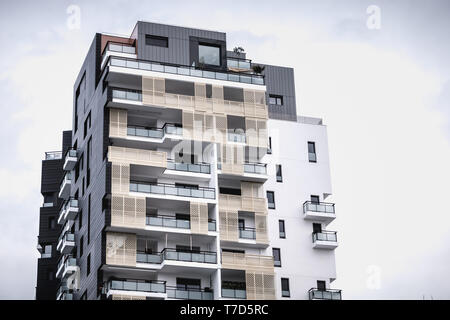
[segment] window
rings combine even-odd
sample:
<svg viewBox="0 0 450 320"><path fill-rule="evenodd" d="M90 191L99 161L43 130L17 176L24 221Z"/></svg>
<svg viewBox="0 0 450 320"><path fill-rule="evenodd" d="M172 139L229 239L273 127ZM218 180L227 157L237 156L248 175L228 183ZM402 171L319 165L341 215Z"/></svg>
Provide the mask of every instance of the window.
<svg viewBox="0 0 450 320"><path fill-rule="evenodd" d="M200 251L200 247L198 246L192 246L180 245L176 245L176 251L179 252L192 252L199 253Z"/></svg>
<svg viewBox="0 0 450 320"><path fill-rule="evenodd" d="M272 248L273 252L274 266L277 267L281 267L281 256L280 249L278 248Z"/></svg>
<svg viewBox="0 0 450 320"><path fill-rule="evenodd" d="M308 154L309 162L311 162L315 163L317 160L316 155L315 142L308 142Z"/></svg>
<svg viewBox="0 0 450 320"><path fill-rule="evenodd" d="M163 47L168 48L168 39L167 37L152 35L146 35L145 37L145 41L146 45L153 46Z"/></svg>
<svg viewBox="0 0 450 320"><path fill-rule="evenodd" d="M88 141L87 148L87 164L86 181L86 187L88 187L90 183L90 161L92 157L92 136L91 136Z"/></svg>
<svg viewBox="0 0 450 320"><path fill-rule="evenodd" d="M283 239L287 238L286 237L285 228L285 221L283 220L279 220L279 237Z"/></svg>
<svg viewBox="0 0 450 320"><path fill-rule="evenodd" d="M275 199L274 192L272 191L267 191L268 208L271 209L275 209Z"/></svg>
<svg viewBox="0 0 450 320"><path fill-rule="evenodd" d="M270 136L269 139L269 144L268 144L269 146L267 152L267 154L272 154L272 141Z"/></svg>
<svg viewBox="0 0 450 320"><path fill-rule="evenodd" d="M51 258L52 254L52 245L44 245L44 250L41 254L41 258Z"/></svg>
<svg viewBox="0 0 450 320"><path fill-rule="evenodd" d="M52 269L48 269L50 270L47 270L47 280L51 281L55 279L54 275L54 271Z"/></svg>
<svg viewBox="0 0 450 320"><path fill-rule="evenodd" d="M269 104L273 105L277 105L282 106L283 104L283 97L278 95L269 95Z"/></svg>
<svg viewBox="0 0 450 320"><path fill-rule="evenodd" d="M288 278L281 278L281 285L282 297L290 297L289 280Z"/></svg>
<svg viewBox="0 0 450 320"><path fill-rule="evenodd" d="M245 220L243 219L238 219L238 226L239 230L245 230Z"/></svg>
<svg viewBox="0 0 450 320"><path fill-rule="evenodd" d="M55 229L56 225L56 222L55 217L49 217L48 220L48 228L51 230Z"/></svg>
<svg viewBox="0 0 450 320"><path fill-rule="evenodd" d="M78 222L78 230L80 230L82 226L82 223L83 213L81 209L79 213L78 217L79 215Z"/></svg>
<svg viewBox="0 0 450 320"><path fill-rule="evenodd" d="M176 278L176 286L178 290L200 290L201 288L201 280L199 279L180 278Z"/></svg>
<svg viewBox="0 0 450 320"><path fill-rule="evenodd" d="M84 127L84 134L83 138L86 138L88 130L89 129L91 128L91 112L89 112L89 113L86 119L85 118Z"/></svg>
<svg viewBox="0 0 450 320"><path fill-rule="evenodd" d="M79 243L80 248L79 251L79 257L81 258L83 256L84 242L84 238L82 235L80 239L80 245Z"/></svg>
<svg viewBox="0 0 450 320"><path fill-rule="evenodd" d="M87 268L86 272L87 276L90 274L91 268L91 254L89 254L87 258Z"/></svg>
<svg viewBox="0 0 450 320"><path fill-rule="evenodd" d="M282 176L282 169L281 165L276 165L276 180L277 182L281 182L283 181Z"/></svg>
<svg viewBox="0 0 450 320"><path fill-rule="evenodd" d="M238 195L240 196L241 194L241 190L239 189L229 188L223 187L219 187L219 193L221 194Z"/></svg>
<svg viewBox="0 0 450 320"><path fill-rule="evenodd" d="M317 283L317 289L320 291L326 291L326 282L324 281L318 280Z"/></svg>
<svg viewBox="0 0 450 320"><path fill-rule="evenodd" d="M199 54L199 63L206 65L221 66L220 47L202 44L199 44L198 50Z"/></svg>
<svg viewBox="0 0 450 320"><path fill-rule="evenodd" d="M311 195L310 198L311 198L311 202L316 204L320 203L320 199L318 195Z"/></svg>
<svg viewBox="0 0 450 320"><path fill-rule="evenodd" d="M91 194L89 194L88 199L88 220L87 233L88 245L90 242L90 232L91 216Z"/></svg>
<svg viewBox="0 0 450 320"><path fill-rule="evenodd" d="M321 233L322 231L322 225L319 223L313 223L313 233Z"/></svg>

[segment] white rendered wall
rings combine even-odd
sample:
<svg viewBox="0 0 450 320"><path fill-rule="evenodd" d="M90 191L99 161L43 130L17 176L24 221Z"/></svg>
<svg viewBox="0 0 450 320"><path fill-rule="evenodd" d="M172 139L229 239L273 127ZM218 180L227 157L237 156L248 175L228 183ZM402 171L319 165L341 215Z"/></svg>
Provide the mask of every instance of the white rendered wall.
<svg viewBox="0 0 450 320"><path fill-rule="evenodd" d="M267 164L269 179L264 185L264 190L275 191L275 209L269 209L268 222L268 228L270 243L270 254L273 247L281 249L281 267L275 267L276 277L275 283L277 299L281 299L281 278L289 278L290 292L290 299L308 299L308 290L317 286L317 280L326 280L328 289L331 280L336 279L335 255L334 250L312 249L312 221L303 220L303 202L310 200L310 195L320 195L320 201L324 201L324 195L331 194L331 188L327 136L326 126L320 125L313 125L287 121L274 120L270 119L268 123L269 135L272 141L272 154L266 155L263 160ZM317 159L317 163L309 163L307 141L315 142ZM278 220L285 220L286 239L280 239ZM282 182L276 182L276 164L282 164ZM326 230L334 230L327 226Z"/></svg>

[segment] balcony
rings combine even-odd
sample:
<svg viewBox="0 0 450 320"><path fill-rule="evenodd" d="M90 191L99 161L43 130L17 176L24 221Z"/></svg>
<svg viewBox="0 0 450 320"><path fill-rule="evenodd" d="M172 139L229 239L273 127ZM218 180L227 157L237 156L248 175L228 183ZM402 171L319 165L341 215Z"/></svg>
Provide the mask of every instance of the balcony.
<svg viewBox="0 0 450 320"><path fill-rule="evenodd" d="M141 252L137 252L136 259L138 263L157 264L161 264L167 261L192 262L196 263L213 264L217 264L217 255L215 252L205 251L182 251L174 249L168 248L164 248L160 253L156 253L152 254Z"/></svg>
<svg viewBox="0 0 450 320"><path fill-rule="evenodd" d="M208 199L215 200L215 189L213 188L202 187L196 188L191 188L169 184L164 184L160 183L154 184L142 182L130 182L130 192L148 193L151 194L171 196Z"/></svg>
<svg viewBox="0 0 450 320"><path fill-rule="evenodd" d="M245 132L242 132L234 130L228 130L228 141L231 142L241 143L245 144L246 142L246 136Z"/></svg>
<svg viewBox="0 0 450 320"><path fill-rule="evenodd" d="M265 84L264 77L263 75L253 74L244 74L237 72L227 71L229 72L218 72L200 69L195 67L172 64L165 63L146 60L141 60L130 58L113 56L109 56L104 66L109 66L111 71L116 71L115 68L125 68L135 70L149 71L161 73L174 74L183 76L192 77L211 79L223 81L237 82L246 84L263 85Z"/></svg>
<svg viewBox="0 0 450 320"><path fill-rule="evenodd" d="M337 238L337 232L333 231L322 231L320 232L313 232L312 235L313 248L320 249L325 249L332 250L338 247Z"/></svg>
<svg viewBox="0 0 450 320"><path fill-rule="evenodd" d="M312 300L342 300L341 294L341 290L331 289L326 289L324 290L322 289L313 288L309 290L309 299Z"/></svg>
<svg viewBox="0 0 450 320"><path fill-rule="evenodd" d="M78 200L73 198L70 198L63 203L61 210L59 214L57 222L62 225L68 220L74 220L76 217L79 211L79 207Z"/></svg>
<svg viewBox="0 0 450 320"><path fill-rule="evenodd" d="M73 300L73 290L68 288L66 284L61 284L57 292L56 299L57 300Z"/></svg>
<svg viewBox="0 0 450 320"><path fill-rule="evenodd" d="M62 279L66 279L66 278L79 270L79 268L77 265L77 260L71 255L67 255L69 256L62 256L59 261L57 267L56 277Z"/></svg>
<svg viewBox="0 0 450 320"><path fill-rule="evenodd" d="M177 219L173 216L158 215L154 216L146 216L146 225L151 226L170 228L183 229L187 230L190 229L190 220L181 219ZM216 231L216 221L208 218L208 231Z"/></svg>
<svg viewBox="0 0 450 320"><path fill-rule="evenodd" d="M328 223L334 220L336 216L335 215L335 205L332 203L319 202L305 201L303 207L304 219L308 220L319 221L323 222Z"/></svg>
<svg viewBox="0 0 450 320"><path fill-rule="evenodd" d="M244 163L244 172L247 173L254 174L267 175L267 164L257 163Z"/></svg>
<svg viewBox="0 0 450 320"><path fill-rule="evenodd" d="M242 59L230 58L231 57L227 58L227 65L228 69L238 71L236 72L249 71L251 70L251 60L247 59Z"/></svg>
<svg viewBox="0 0 450 320"><path fill-rule="evenodd" d="M45 152L45 160L58 160L62 159L62 152L60 151L53 151L51 152Z"/></svg>
<svg viewBox="0 0 450 320"><path fill-rule="evenodd" d="M210 174L210 164L206 163L177 163L173 160L168 159L167 164L167 170L171 170L178 171L194 173L209 174Z"/></svg>
<svg viewBox="0 0 450 320"><path fill-rule="evenodd" d="M193 289L174 287L167 287L167 297L170 299L174 299L197 300L213 300L213 292L212 290L207 288L201 289Z"/></svg>
<svg viewBox="0 0 450 320"><path fill-rule="evenodd" d="M244 228L239 228L239 238L242 239L255 240L256 238L256 229L254 228L250 228L246 227Z"/></svg>
<svg viewBox="0 0 450 320"><path fill-rule="evenodd" d="M102 56L102 57L101 69L103 69L106 62L111 55L130 58L136 58L136 48L133 46L129 44L118 43L114 42L108 42L104 49Z"/></svg>
<svg viewBox="0 0 450 320"><path fill-rule="evenodd" d="M65 254L70 253L75 246L75 235L69 231L66 231L60 238L57 245L57 250L63 254Z"/></svg>
<svg viewBox="0 0 450 320"><path fill-rule="evenodd" d="M183 136L183 130L181 126L174 124L167 123L161 128L147 128L136 126L127 126L127 134L128 136L145 138L156 139L160 140L164 139L166 135Z"/></svg>
<svg viewBox="0 0 450 320"><path fill-rule="evenodd" d="M72 181L72 177L71 172L67 172L64 176L64 177L60 185L60 189L58 197L63 199L67 199L68 198L70 194Z"/></svg>
<svg viewBox="0 0 450 320"><path fill-rule="evenodd" d="M128 295L141 296L153 298L166 298L166 281L152 280L141 281L135 280L109 280L106 285L106 294L108 297L112 295Z"/></svg>
<svg viewBox="0 0 450 320"><path fill-rule="evenodd" d="M78 160L77 157L77 151L73 149L70 149L66 152L65 159L63 167L63 170L68 171L69 171L73 170Z"/></svg>
<svg viewBox="0 0 450 320"><path fill-rule="evenodd" d="M235 299L246 299L246 290L244 289L238 289L226 288L222 287L222 298Z"/></svg>

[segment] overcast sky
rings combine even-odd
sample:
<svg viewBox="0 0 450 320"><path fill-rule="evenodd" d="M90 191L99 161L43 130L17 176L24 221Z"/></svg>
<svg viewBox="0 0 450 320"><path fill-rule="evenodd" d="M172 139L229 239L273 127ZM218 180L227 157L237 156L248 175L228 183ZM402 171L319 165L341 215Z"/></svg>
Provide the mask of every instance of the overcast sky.
<svg viewBox="0 0 450 320"><path fill-rule="evenodd" d="M41 162L44 152L61 149L61 132L71 128L73 83L95 33L106 32L129 35L137 20L141 20L222 31L227 33L228 49L238 46L244 47L249 58L257 62L295 67L298 114L321 117L328 127L333 193L331 201L336 203L337 219L328 227L339 232L339 248L335 250L338 278L331 287L342 288L344 299L450 299L450 208L448 204L450 173L450 1L311 0L307 1L137 1L16 1L0 1L0 90L1 102L0 135L0 299L33 299L36 285L38 219L42 197L40 193ZM367 22L374 12L366 9L371 5L379 7L380 17L378 29L368 29ZM81 14L79 28L72 24L67 9L71 4L78 5Z"/></svg>

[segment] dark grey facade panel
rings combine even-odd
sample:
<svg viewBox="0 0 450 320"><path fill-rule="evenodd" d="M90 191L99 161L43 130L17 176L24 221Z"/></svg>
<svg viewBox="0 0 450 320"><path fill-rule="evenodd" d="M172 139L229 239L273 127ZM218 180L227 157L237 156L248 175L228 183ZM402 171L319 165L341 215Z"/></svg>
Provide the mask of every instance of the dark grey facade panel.
<svg viewBox="0 0 450 320"><path fill-rule="evenodd" d="M266 65L264 72L267 91L267 98L269 117L274 119L296 121L297 115L295 93L294 71L293 68L282 67L278 66ZM283 96L283 106L271 105L269 103L269 95L276 95Z"/></svg>

